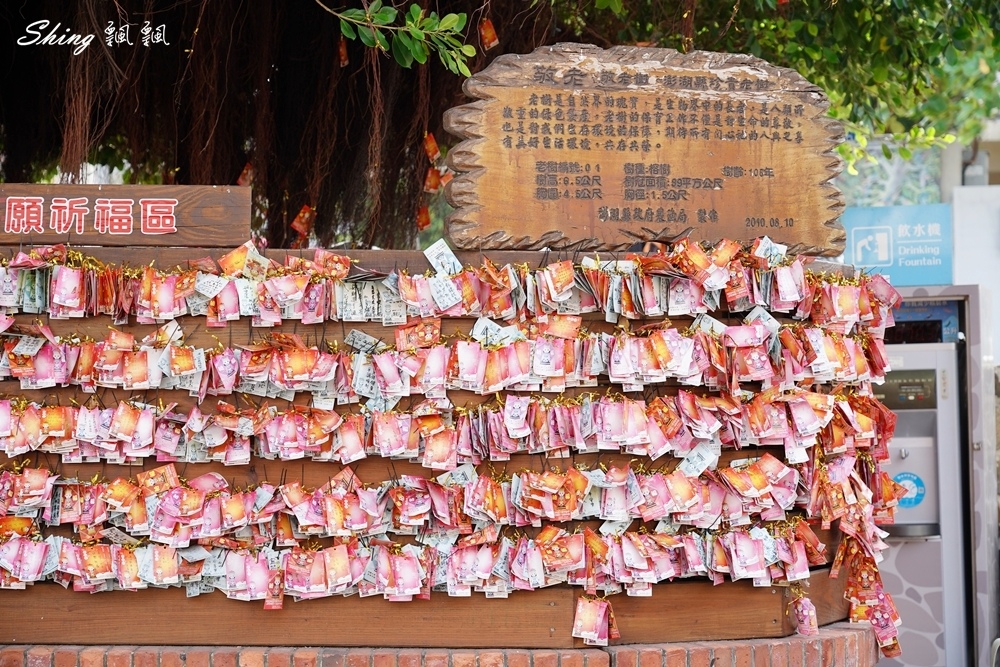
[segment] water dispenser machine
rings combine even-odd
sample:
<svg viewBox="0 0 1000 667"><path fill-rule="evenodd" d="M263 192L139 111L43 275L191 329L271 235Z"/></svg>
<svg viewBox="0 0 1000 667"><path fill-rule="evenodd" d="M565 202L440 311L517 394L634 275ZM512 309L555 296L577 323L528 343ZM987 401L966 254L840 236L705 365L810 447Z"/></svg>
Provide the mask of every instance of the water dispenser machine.
<svg viewBox="0 0 1000 667"><path fill-rule="evenodd" d="M966 600L967 572L965 552L968 538L963 517L963 499L967 497L964 470L968 460L963 451L958 383L958 351L956 343L928 343L887 346L891 368L883 385L872 388L878 398L898 415L896 434L890 444L891 462L884 467L895 481L909 489L897 508L895 525L888 526L890 549L880 568L886 590L892 595L903 620L899 639L904 648L902 658L879 662L880 666L938 667L968 665L969 643Z"/></svg>

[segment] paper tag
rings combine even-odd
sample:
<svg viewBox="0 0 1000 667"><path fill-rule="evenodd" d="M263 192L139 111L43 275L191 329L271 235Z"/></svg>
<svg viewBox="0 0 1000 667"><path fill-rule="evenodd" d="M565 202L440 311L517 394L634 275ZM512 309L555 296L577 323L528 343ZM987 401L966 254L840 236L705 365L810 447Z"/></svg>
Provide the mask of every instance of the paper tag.
<svg viewBox="0 0 1000 667"><path fill-rule="evenodd" d="M379 290L381 299L382 309L382 322L383 326L392 326L405 325L407 321L406 303L399 297L398 292L394 292L386 287L380 285Z"/></svg>
<svg viewBox="0 0 1000 667"><path fill-rule="evenodd" d="M356 329L352 329L344 339L345 344L357 350L367 353L372 353L377 352L388 347L386 344L370 335Z"/></svg>
<svg viewBox="0 0 1000 667"><path fill-rule="evenodd" d="M618 536L622 536L632 524L632 520L625 520L621 521L607 520L600 526L599 531L602 535L607 536L613 535Z"/></svg>
<svg viewBox="0 0 1000 667"><path fill-rule="evenodd" d="M480 317L475 323L471 332L471 337L477 341L487 345L491 345L496 343L503 328L488 318L484 317Z"/></svg>
<svg viewBox="0 0 1000 667"><path fill-rule="evenodd" d="M776 335L780 328L780 322L775 318L765 309L761 305L757 305L749 312L744 319L744 323L751 324L758 321L762 323L772 336Z"/></svg>
<svg viewBox="0 0 1000 667"><path fill-rule="evenodd" d="M257 284L245 278L238 278L234 280L236 286L239 302L240 316L255 316L260 315L260 311L257 298Z"/></svg>
<svg viewBox="0 0 1000 667"><path fill-rule="evenodd" d="M42 338L30 337L26 336L21 338L19 342L15 346L12 351L13 355L34 357L45 343L46 339Z"/></svg>
<svg viewBox="0 0 1000 667"><path fill-rule="evenodd" d="M722 336L725 332L726 328L726 324L711 316L706 314L700 314L695 319L691 327L717 336Z"/></svg>
<svg viewBox="0 0 1000 667"><path fill-rule="evenodd" d="M715 465L719 456L712 451L712 446L710 442L703 441L694 448L688 454L680 464L677 469L687 477L692 478L698 477L702 472Z"/></svg>
<svg viewBox="0 0 1000 667"><path fill-rule="evenodd" d="M443 238L441 238L425 250L424 253L431 265L438 274L449 276L461 272L462 268L461 263Z"/></svg>
<svg viewBox="0 0 1000 667"><path fill-rule="evenodd" d="M196 277L195 290L200 293L209 298L215 297L225 288L229 281L225 278L219 276L199 272Z"/></svg>
<svg viewBox="0 0 1000 667"><path fill-rule="evenodd" d="M773 266L782 260L785 256L787 252L787 245L779 244L774 242L766 236L760 238L759 246L754 250L753 255L766 260L769 266Z"/></svg>
<svg viewBox="0 0 1000 667"><path fill-rule="evenodd" d="M384 412L390 412L399 402L402 396L390 396L388 397L381 394L369 399L364 405L371 411Z"/></svg>
<svg viewBox="0 0 1000 667"><path fill-rule="evenodd" d="M204 372L207 368L207 362L205 352L205 350L200 348L194 348L193 354L194 368L196 372Z"/></svg>
<svg viewBox="0 0 1000 667"><path fill-rule="evenodd" d="M189 314L192 316L203 316L207 315L210 298L199 293L193 293L185 299Z"/></svg>
<svg viewBox="0 0 1000 667"><path fill-rule="evenodd" d="M262 255L258 252L253 244L249 242L246 260L242 272L242 276L259 281L264 280L268 269L271 263Z"/></svg>
<svg viewBox="0 0 1000 667"><path fill-rule="evenodd" d="M369 398L375 398L380 394L373 364L362 354L354 355L354 364L353 362L354 374L352 386L356 394Z"/></svg>
<svg viewBox="0 0 1000 667"><path fill-rule="evenodd" d="M428 278L428 281L434 301L438 308L443 311L448 310L462 301L462 297L460 292L451 280L451 279L445 276L439 275Z"/></svg>
<svg viewBox="0 0 1000 667"><path fill-rule="evenodd" d="M140 540L135 539L123 531L115 527L111 527L100 531L100 534L114 544L135 546L140 544Z"/></svg>
<svg viewBox="0 0 1000 667"><path fill-rule="evenodd" d="M235 388L236 392L248 394L263 397L267 395L268 384L268 380L252 381L242 377L240 382Z"/></svg>

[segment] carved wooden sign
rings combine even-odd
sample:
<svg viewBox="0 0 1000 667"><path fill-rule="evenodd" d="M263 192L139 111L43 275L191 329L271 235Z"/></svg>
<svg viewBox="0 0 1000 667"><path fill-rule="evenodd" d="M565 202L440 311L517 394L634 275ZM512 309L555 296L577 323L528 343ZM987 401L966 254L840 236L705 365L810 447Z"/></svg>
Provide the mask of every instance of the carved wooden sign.
<svg viewBox="0 0 1000 667"><path fill-rule="evenodd" d="M250 237L251 209L250 188L229 186L107 185L0 184L1 245L38 244L65 242L78 245L115 246L167 246L212 247L237 245Z"/></svg>
<svg viewBox="0 0 1000 667"><path fill-rule="evenodd" d="M831 180L842 168L835 146L844 138L841 124L825 116L829 104L823 93L793 70L776 67L753 56L634 47L599 48L591 45L559 44L524 55L504 55L465 82L464 91L476 101L446 112L445 129L463 139L448 155L449 165L459 173L445 191L456 209L447 220L452 243L464 249L536 249L540 248L623 249L638 241L665 239L689 232L694 239L749 239L764 235L791 246L793 251L832 256L842 253L845 235L838 219L845 201Z"/></svg>

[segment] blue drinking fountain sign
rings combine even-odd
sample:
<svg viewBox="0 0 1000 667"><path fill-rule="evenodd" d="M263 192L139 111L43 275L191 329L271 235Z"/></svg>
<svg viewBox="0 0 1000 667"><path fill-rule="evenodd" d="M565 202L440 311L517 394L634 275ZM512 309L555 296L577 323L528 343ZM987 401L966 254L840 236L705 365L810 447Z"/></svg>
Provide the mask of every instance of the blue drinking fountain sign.
<svg viewBox="0 0 1000 667"><path fill-rule="evenodd" d="M882 273L895 286L951 285L953 281L953 253L952 210L950 204L870 207L847 207L841 219L847 235L844 262L873 273Z"/></svg>

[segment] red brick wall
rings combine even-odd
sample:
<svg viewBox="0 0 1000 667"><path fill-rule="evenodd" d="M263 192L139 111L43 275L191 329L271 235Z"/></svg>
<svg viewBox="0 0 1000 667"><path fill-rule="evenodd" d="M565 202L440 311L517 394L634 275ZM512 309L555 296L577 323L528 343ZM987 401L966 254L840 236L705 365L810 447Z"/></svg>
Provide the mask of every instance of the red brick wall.
<svg viewBox="0 0 1000 667"><path fill-rule="evenodd" d="M259 648L160 646L0 646L0 667L731 667L873 667L879 659L873 634L868 626L837 623L822 628L819 635L811 638L795 636L781 639L614 646L603 649L557 650L484 649L480 650L333 648Z"/></svg>

